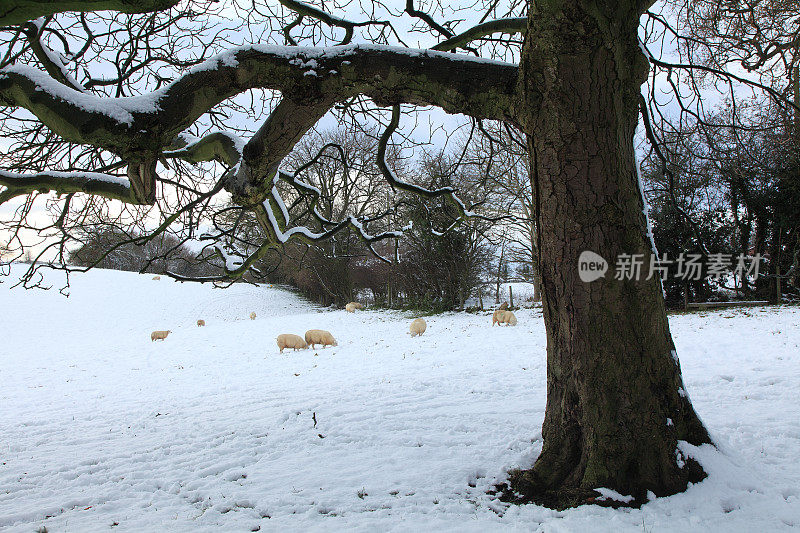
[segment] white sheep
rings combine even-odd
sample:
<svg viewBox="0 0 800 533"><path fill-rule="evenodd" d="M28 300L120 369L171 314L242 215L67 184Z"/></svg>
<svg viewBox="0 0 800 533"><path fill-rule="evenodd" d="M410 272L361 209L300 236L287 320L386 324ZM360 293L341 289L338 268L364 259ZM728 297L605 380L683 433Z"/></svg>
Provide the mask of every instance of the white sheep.
<svg viewBox="0 0 800 533"><path fill-rule="evenodd" d="M155 280L159 280L161 279L159 275L154 276L152 279Z"/></svg>
<svg viewBox="0 0 800 533"><path fill-rule="evenodd" d="M503 314L507 308L507 304L504 303L497 309L493 312L492 319L492 326L493 326L497 323L501 323L501 318Z"/></svg>
<svg viewBox="0 0 800 533"><path fill-rule="evenodd" d="M323 348L329 345L338 346L337 342L330 332L323 330L314 329L306 331L305 335L305 340L314 350L316 344L321 344Z"/></svg>
<svg viewBox="0 0 800 533"><path fill-rule="evenodd" d="M517 319L513 312L509 311L503 311L499 318L498 324L502 324L504 323L509 326L517 326Z"/></svg>
<svg viewBox="0 0 800 533"><path fill-rule="evenodd" d="M158 339L162 340L162 341L166 339L168 335L168 334L172 332L168 330L169 331L153 331L151 334L151 342L156 340Z"/></svg>
<svg viewBox="0 0 800 533"><path fill-rule="evenodd" d="M255 312L251 312L250 315L249 314L251 320L255 320L257 315L256 314Z"/></svg>
<svg viewBox="0 0 800 533"><path fill-rule="evenodd" d="M345 308L347 312L353 313L356 311L354 310L359 310L363 309L363 305L361 303L355 302L351 302L347 304L346 304Z"/></svg>
<svg viewBox="0 0 800 533"><path fill-rule="evenodd" d="M410 333L412 337L423 334L426 330L427 326L426 322L421 318L418 318L411 322L410 329Z"/></svg>
<svg viewBox="0 0 800 533"><path fill-rule="evenodd" d="M299 349L308 349L308 344L300 336L292 334L280 334L277 338L277 344L280 349L280 353L283 353L283 348L293 348L295 351Z"/></svg>
<svg viewBox="0 0 800 533"><path fill-rule="evenodd" d="M200 327L205 326L205 321L201 319L198 319L197 322L197 326Z"/></svg>

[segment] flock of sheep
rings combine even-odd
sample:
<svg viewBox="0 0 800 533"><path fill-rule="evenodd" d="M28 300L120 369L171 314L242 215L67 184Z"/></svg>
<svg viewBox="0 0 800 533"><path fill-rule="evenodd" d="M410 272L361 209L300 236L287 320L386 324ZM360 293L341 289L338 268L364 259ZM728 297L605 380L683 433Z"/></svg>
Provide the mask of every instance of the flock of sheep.
<svg viewBox="0 0 800 533"><path fill-rule="evenodd" d="M300 349L307 349L310 345L313 350L317 344L322 345L323 348L327 346L338 346L337 341L329 331L312 329L306 332L304 338L294 334L279 334L276 340L281 354L285 348ZM508 304L504 303L493 313L491 326L503 324L510 326L517 326L517 320L513 312L508 309ZM412 337L421 335L427 330L427 323L421 318L417 318L410 324L410 333ZM151 333L151 341L166 339L171 330L164 331L158 330ZM358 302L350 302L345 307L346 311L352 313L363 308L362 304ZM200 319L196 322L198 327L205 326L205 321ZM255 320L256 312L250 312L250 319ZM152 279L158 279L157 275Z"/></svg>
<svg viewBox="0 0 800 533"><path fill-rule="evenodd" d="M323 330L313 329L307 331L304 338L293 334L282 334L277 336L277 344L281 354L285 348L291 348L295 350L302 349L307 349L310 345L313 350L316 344L321 344L323 348L329 345L334 346L338 346L337 342L330 332ZM508 326L517 326L517 321L516 316L508 308L508 303L503 303L498 309L494 311L492 319L492 326L496 325L505 324ZM421 335L427 330L427 325L424 319L420 318L415 318L410 325L410 333L411 337ZM357 310L363 309L363 305L358 302L350 302L345 307L347 312L353 313ZM254 318L255 313L251 313L251 318Z"/></svg>

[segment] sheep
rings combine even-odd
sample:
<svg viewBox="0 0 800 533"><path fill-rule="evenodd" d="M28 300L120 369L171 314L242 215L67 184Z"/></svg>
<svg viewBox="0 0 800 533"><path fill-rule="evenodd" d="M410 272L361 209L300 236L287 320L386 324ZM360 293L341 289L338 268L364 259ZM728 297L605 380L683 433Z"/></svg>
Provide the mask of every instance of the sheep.
<svg viewBox="0 0 800 533"><path fill-rule="evenodd" d="M251 312L250 315L249 314L251 320L255 320L257 315L256 314L255 312Z"/></svg>
<svg viewBox="0 0 800 533"><path fill-rule="evenodd" d="M205 321L201 319L198 319L197 322L197 326L200 327L205 326Z"/></svg>
<svg viewBox="0 0 800 533"><path fill-rule="evenodd" d="M305 340L314 350L316 344L321 344L323 348L329 345L338 346L338 344L330 332L323 330L314 329L306 331L305 335Z"/></svg>
<svg viewBox="0 0 800 533"><path fill-rule="evenodd" d="M499 309L499 308L493 312L492 319L492 327L496 324L501 322L501 318L502 316L505 312L505 310Z"/></svg>
<svg viewBox="0 0 800 533"><path fill-rule="evenodd" d="M159 280L161 279L159 275L154 276L152 279L155 280Z"/></svg>
<svg viewBox="0 0 800 533"><path fill-rule="evenodd" d="M172 331L153 331L151 334L151 342L156 340L158 339L162 340L162 341L166 339L168 335Z"/></svg>
<svg viewBox="0 0 800 533"><path fill-rule="evenodd" d="M495 310L492 316L492 327L497 323L502 323L501 318L503 314L508 308L508 304L509 303L505 302L499 306L497 310Z"/></svg>
<svg viewBox="0 0 800 533"><path fill-rule="evenodd" d="M499 324L505 323L509 326L517 326L517 319L513 312L509 311L503 311L499 319Z"/></svg>
<svg viewBox="0 0 800 533"><path fill-rule="evenodd" d="M356 309L360 310L363 309L363 305L361 303L355 302L349 302L345 307L346 311L352 313L354 313Z"/></svg>
<svg viewBox="0 0 800 533"><path fill-rule="evenodd" d="M300 336L292 334L280 334L277 338L277 344L280 349L280 353L283 353L283 348L292 348L296 351L299 349L308 349L308 344Z"/></svg>
<svg viewBox="0 0 800 533"><path fill-rule="evenodd" d="M426 330L427 326L426 322L421 318L418 318L411 322L410 329L410 333L412 337L423 334Z"/></svg>

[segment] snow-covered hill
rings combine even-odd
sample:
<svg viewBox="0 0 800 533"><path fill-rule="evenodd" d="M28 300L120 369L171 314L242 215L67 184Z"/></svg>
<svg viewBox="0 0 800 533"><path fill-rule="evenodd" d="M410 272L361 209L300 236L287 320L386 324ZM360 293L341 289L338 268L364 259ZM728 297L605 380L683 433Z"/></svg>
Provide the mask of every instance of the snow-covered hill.
<svg viewBox="0 0 800 533"><path fill-rule="evenodd" d="M540 310L521 310L517 328L492 328L490 315L451 314L427 317L428 331L420 339L407 336L410 314L368 311L353 314L319 309L276 287L237 286L227 290L127 273L99 270L73 278L68 300L54 291L0 290L4 332L0 344L0 531L33 531L44 525L50 531L241 531L267 530L456 531L518 530L567 531L773 531L800 528L800 307L787 307L671 316L670 320L690 397L722 450L700 449L695 452L711 476L685 493L651 502L637 510L614 510L592 506L558 512L535 506L509 507L492 500L485 491L512 467L529 466L540 451L545 397L545 336ZM275 338L280 332L302 334L309 328L329 329L337 338L339 347L278 354ZM165 342L150 342L151 330L173 330ZM194 324L200 317L208 323L203 329Z"/></svg>

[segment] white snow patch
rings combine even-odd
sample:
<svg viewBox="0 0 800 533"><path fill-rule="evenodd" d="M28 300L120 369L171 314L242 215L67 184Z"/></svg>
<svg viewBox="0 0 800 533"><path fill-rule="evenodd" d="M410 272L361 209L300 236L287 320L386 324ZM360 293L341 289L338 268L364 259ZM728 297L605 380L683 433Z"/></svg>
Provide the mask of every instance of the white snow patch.
<svg viewBox="0 0 800 533"><path fill-rule="evenodd" d="M634 496L629 496L623 495L614 490L607 488L602 487L593 489L601 494L601 497L595 498L599 501L604 501L609 500L618 501L624 503L629 503L634 500Z"/></svg>
<svg viewBox="0 0 800 533"><path fill-rule="evenodd" d="M676 463L678 467L678 468L683 469L685 466L685 461L683 455L680 450L681 449L676 449L675 451L676 459ZM685 441L680 441L683 442Z"/></svg>

